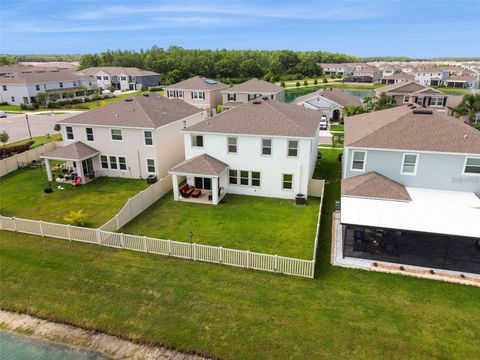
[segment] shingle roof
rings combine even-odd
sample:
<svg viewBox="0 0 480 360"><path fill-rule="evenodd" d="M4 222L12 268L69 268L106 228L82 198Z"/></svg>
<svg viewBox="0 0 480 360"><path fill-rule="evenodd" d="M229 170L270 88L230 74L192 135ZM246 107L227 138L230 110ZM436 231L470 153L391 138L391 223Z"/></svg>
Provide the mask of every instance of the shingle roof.
<svg viewBox="0 0 480 360"><path fill-rule="evenodd" d="M256 78L253 78L249 80L240 84L235 85L229 89L223 90L226 92L244 92L249 93L247 92L254 93L263 92L274 93L278 93L284 90L284 88L278 85Z"/></svg>
<svg viewBox="0 0 480 360"><path fill-rule="evenodd" d="M370 172L365 174L360 175L345 179L342 179L341 184L341 190L342 196L348 196L365 197L379 199L384 199L406 201L411 201L411 197L406 189L403 185L375 172Z"/></svg>
<svg viewBox="0 0 480 360"><path fill-rule="evenodd" d="M64 147L61 147L41 155L42 158L54 159L59 160L83 160L94 156L100 153L95 149L90 146L79 141L68 145Z"/></svg>
<svg viewBox="0 0 480 360"><path fill-rule="evenodd" d="M387 76L383 76L382 79L394 79L392 80L399 79L404 79L413 80L415 79L415 75L411 73L402 73L395 74Z"/></svg>
<svg viewBox="0 0 480 360"><path fill-rule="evenodd" d="M434 110L430 111L422 107L405 105L383 110L349 117L345 118L345 146L368 148L426 151L468 153L480 154L480 132L472 127L453 117Z"/></svg>
<svg viewBox="0 0 480 360"><path fill-rule="evenodd" d="M0 77L0 84L35 84L51 82L57 82L77 80L88 80L88 76L80 75L73 71L64 69L60 70L56 69L36 69L30 68L25 70L19 71L14 71Z"/></svg>
<svg viewBox="0 0 480 360"><path fill-rule="evenodd" d="M477 80L477 76L471 75L458 75L456 76L452 76L446 81L475 81Z"/></svg>
<svg viewBox="0 0 480 360"><path fill-rule="evenodd" d="M194 76L194 77L184 80L172 85L166 86L165 89L171 89L194 90L204 90L208 91L217 90L221 90L229 87L227 85L220 82L203 77L198 76Z"/></svg>
<svg viewBox="0 0 480 360"><path fill-rule="evenodd" d="M362 104L361 100L357 97L336 89L330 88L320 89L311 93L307 94L295 99L296 104L307 101L318 96L321 96L334 102L341 106L361 106Z"/></svg>
<svg viewBox="0 0 480 360"><path fill-rule="evenodd" d="M182 100L175 100L169 99L154 93L146 95L139 95L112 103L74 116L59 122L61 124L85 124L111 126L126 127L157 128L198 113L202 111Z"/></svg>
<svg viewBox="0 0 480 360"><path fill-rule="evenodd" d="M121 74L125 74L129 76L149 76L160 75L155 72L134 67L92 67L81 70L81 72L87 75L92 76L96 74L101 71L113 76Z"/></svg>
<svg viewBox="0 0 480 360"><path fill-rule="evenodd" d="M190 174L200 175L215 176L219 176L229 165L207 154L203 154L184 161L171 169L170 172Z"/></svg>
<svg viewBox="0 0 480 360"><path fill-rule="evenodd" d="M442 95L447 95L440 91L424 85L417 83L414 81L407 81L389 85L376 89L376 93L389 93L387 92L394 93L404 94L425 93L430 93Z"/></svg>
<svg viewBox="0 0 480 360"><path fill-rule="evenodd" d="M184 130L190 132L220 133L227 134L247 134L256 135L279 136L306 137L310 138L315 136L318 130L320 120L320 116L317 111L304 108L292 104L288 104L275 100L270 100L256 99L224 112L192 126Z"/></svg>

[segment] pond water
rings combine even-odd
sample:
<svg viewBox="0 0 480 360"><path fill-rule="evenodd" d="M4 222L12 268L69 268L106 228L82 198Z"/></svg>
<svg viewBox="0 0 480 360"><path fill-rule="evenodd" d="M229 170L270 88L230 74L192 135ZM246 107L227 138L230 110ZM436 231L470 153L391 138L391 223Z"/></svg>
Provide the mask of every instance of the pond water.
<svg viewBox="0 0 480 360"><path fill-rule="evenodd" d="M375 90L371 89L357 89L343 88L338 90L360 98L362 99L369 96L374 98L375 94ZM306 94L316 91L311 88L305 89L299 88L301 89L287 90L285 94L285 101L288 103L293 102L297 98Z"/></svg>
<svg viewBox="0 0 480 360"><path fill-rule="evenodd" d="M107 358L97 353L91 352L83 351L52 343L4 331L0 331L0 359L3 360L84 360L107 360Z"/></svg>

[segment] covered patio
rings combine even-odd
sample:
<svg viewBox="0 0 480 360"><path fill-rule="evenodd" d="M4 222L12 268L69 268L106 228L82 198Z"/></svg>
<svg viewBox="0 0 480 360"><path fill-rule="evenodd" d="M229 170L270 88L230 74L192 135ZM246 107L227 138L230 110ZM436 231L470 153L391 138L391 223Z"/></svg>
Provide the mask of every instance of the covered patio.
<svg viewBox="0 0 480 360"><path fill-rule="evenodd" d="M227 179L227 170L229 166L221 161L207 154L203 154L184 161L170 170L172 177L174 200L195 203L216 205L222 200L225 195L224 186ZM185 183L179 184L182 179L186 179Z"/></svg>
<svg viewBox="0 0 480 360"><path fill-rule="evenodd" d="M70 183L74 185L84 184L94 179L95 177L94 163L93 159L101 153L99 151L81 142L76 142L71 144L46 153L41 156L45 161L45 164L47 173L48 181L51 182L55 181L59 183ZM55 177L54 177L51 160L65 161L67 165L58 169L63 173Z"/></svg>

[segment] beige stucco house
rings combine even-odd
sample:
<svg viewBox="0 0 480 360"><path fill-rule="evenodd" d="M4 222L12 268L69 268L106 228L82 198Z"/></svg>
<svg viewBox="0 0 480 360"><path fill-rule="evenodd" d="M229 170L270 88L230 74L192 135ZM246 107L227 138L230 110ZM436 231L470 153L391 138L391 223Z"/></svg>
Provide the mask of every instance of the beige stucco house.
<svg viewBox="0 0 480 360"><path fill-rule="evenodd" d="M414 81L409 81L390 85L376 89L376 95L378 96L383 93L393 97L397 106L409 103L412 103L439 109L444 109L448 95L440 91L418 83Z"/></svg>
<svg viewBox="0 0 480 360"><path fill-rule="evenodd" d="M278 85L257 78L253 78L247 81L222 91L223 103L223 109L229 109L245 103L255 98L262 97L266 97L269 99L274 99L280 101L284 101L285 89Z"/></svg>

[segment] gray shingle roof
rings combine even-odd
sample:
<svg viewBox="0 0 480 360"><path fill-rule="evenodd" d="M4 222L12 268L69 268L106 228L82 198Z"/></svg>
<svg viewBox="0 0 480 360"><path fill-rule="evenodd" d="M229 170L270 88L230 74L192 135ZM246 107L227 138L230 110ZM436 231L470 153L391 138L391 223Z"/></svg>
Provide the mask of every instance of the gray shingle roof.
<svg viewBox="0 0 480 360"><path fill-rule="evenodd" d="M320 116L319 112L275 100L269 100L257 99L241 105L231 110L226 111L190 127L184 130L189 132L235 134L243 134L273 136L314 137L317 133L320 120Z"/></svg>
<svg viewBox="0 0 480 360"><path fill-rule="evenodd" d="M200 175L215 176L219 176L229 165L207 154L203 154L184 161L171 169L170 172Z"/></svg>
<svg viewBox="0 0 480 360"><path fill-rule="evenodd" d="M75 160L77 161L92 157L100 153L95 149L90 146L79 141L63 147L58 148L49 152L43 154L41 157L44 158L60 160Z"/></svg>
<svg viewBox="0 0 480 360"><path fill-rule="evenodd" d="M252 79L236 85L228 89L224 90L224 92L233 92L256 93L266 93L264 92L271 93L278 93L283 92L284 88L278 85L256 78L252 78Z"/></svg>
<svg viewBox="0 0 480 360"><path fill-rule="evenodd" d="M168 99L155 93L151 93L147 96L143 95L139 95L112 103L74 116L59 122L61 124L83 124L123 127L157 128L201 112L199 109L181 100L176 100Z"/></svg>
<svg viewBox="0 0 480 360"><path fill-rule="evenodd" d="M332 88L328 88L324 89L320 89L318 90L295 99L296 104L307 101L318 96L323 97L336 103L341 106L361 106L362 104L361 100L357 97L336 89Z"/></svg>
<svg viewBox="0 0 480 360"><path fill-rule="evenodd" d="M411 201L411 198L404 185L403 185L375 172L370 172L365 174L360 175L345 179L342 179L341 184L341 190L342 196L348 196L365 197L379 199L384 199L406 201Z"/></svg>
<svg viewBox="0 0 480 360"><path fill-rule="evenodd" d="M192 90L206 90L204 91L220 90L228 88L228 85L224 84L220 82L203 77L198 76L194 76L194 77L184 80L172 85L166 86L165 89L169 89Z"/></svg>
<svg viewBox="0 0 480 360"><path fill-rule="evenodd" d="M32 68L24 70L11 72L0 77L0 84L35 84L51 82L56 82L82 80L88 80L88 77L77 73L71 70L61 69L62 70L54 69L37 69Z"/></svg>
<svg viewBox="0 0 480 360"><path fill-rule="evenodd" d="M92 67L81 70L81 72L89 76L92 76L96 74L101 71L113 76L121 74L125 74L129 76L148 76L161 75L155 72L134 67Z"/></svg>

